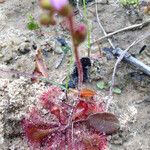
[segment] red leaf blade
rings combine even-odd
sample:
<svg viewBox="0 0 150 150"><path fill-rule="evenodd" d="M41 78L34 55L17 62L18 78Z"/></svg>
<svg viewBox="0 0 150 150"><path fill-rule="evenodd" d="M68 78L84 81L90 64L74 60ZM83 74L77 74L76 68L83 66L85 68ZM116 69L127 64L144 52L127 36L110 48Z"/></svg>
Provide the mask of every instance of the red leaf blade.
<svg viewBox="0 0 150 150"><path fill-rule="evenodd" d="M102 133L108 134L112 134L116 132L118 131L116 130L118 130L120 126L119 125L119 121L114 114L105 112L103 113L97 113L89 116L87 120L87 123L96 130Z"/></svg>
<svg viewBox="0 0 150 150"><path fill-rule="evenodd" d="M96 96L96 92L90 89L84 88L86 89L82 89L79 94L80 97L83 98L89 98L94 96L95 94Z"/></svg>

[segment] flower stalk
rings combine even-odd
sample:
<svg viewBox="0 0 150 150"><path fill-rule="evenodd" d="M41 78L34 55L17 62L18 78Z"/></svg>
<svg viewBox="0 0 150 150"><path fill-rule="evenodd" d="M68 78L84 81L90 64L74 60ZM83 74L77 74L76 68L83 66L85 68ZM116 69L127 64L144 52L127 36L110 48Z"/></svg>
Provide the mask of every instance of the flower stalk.
<svg viewBox="0 0 150 150"><path fill-rule="evenodd" d="M73 50L75 58L77 68L78 72L78 88L80 89L82 85L83 79L83 70L79 55L78 50L78 46L75 41L74 34L74 26L73 17L71 16L67 19L69 19L70 27L71 37L72 35L73 46L74 50Z"/></svg>
<svg viewBox="0 0 150 150"><path fill-rule="evenodd" d="M45 25L55 25L56 23L54 18L54 14L56 13L64 17L68 20L69 24L69 29L72 37L73 47L73 51L75 58L75 62L77 67L78 73L78 89L80 90L82 86L83 80L83 72L82 63L81 65L78 49L79 45L85 40L87 33L85 25L82 24L76 25L74 21L74 16L72 7L69 4L68 0L40 0L40 4L42 8L48 10L46 11L50 11L49 13L45 14L41 20L41 24L42 23Z"/></svg>

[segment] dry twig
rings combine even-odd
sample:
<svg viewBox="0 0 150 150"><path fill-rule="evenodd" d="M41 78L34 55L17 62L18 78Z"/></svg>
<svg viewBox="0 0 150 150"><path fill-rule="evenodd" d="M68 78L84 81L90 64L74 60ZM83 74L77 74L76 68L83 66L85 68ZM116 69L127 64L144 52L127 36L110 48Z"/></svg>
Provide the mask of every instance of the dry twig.
<svg viewBox="0 0 150 150"><path fill-rule="evenodd" d="M115 76L118 64L119 64L124 57L127 52L128 52L130 48L137 44L146 38L150 36L150 32L149 34L147 34L143 36L142 37L137 39L125 50L123 52L118 58L115 64L113 71L111 83L109 94L108 100L106 106L106 111L108 111L108 109L112 100L113 96L112 97L113 93L113 88L115 81Z"/></svg>
<svg viewBox="0 0 150 150"><path fill-rule="evenodd" d="M96 15L99 26L102 30L105 36L107 36L107 34L101 23L100 19L99 18L98 11L97 0L95 0L95 3ZM108 40L109 42L113 49L114 47L115 49L115 47L111 40L109 38Z"/></svg>
<svg viewBox="0 0 150 150"><path fill-rule="evenodd" d="M4 26L0 29L0 33L4 28L5 26Z"/></svg>
<svg viewBox="0 0 150 150"><path fill-rule="evenodd" d="M95 44L96 43L101 41L102 40L112 36L121 32L134 29L138 28L136 29L142 28L150 23L150 19L144 22L139 24L135 24L124 28L118 30L108 34L92 42L91 45Z"/></svg>
<svg viewBox="0 0 150 150"><path fill-rule="evenodd" d="M77 8L79 12L79 14L82 20L83 18L83 14L82 16L81 10L79 6L79 0L75 0L78 2L76 2L77 4Z"/></svg>

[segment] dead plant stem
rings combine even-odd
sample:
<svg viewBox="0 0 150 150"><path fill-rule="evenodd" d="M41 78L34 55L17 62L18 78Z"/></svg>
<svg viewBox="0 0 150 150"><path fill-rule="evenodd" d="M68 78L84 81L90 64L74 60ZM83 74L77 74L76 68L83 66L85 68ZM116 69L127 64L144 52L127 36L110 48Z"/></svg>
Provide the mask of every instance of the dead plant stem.
<svg viewBox="0 0 150 150"><path fill-rule="evenodd" d="M79 4L79 0L75 0L78 2L76 2L77 4L77 8L79 12L79 14L82 20L83 18L83 16L80 9Z"/></svg>
<svg viewBox="0 0 150 150"><path fill-rule="evenodd" d="M128 31L126 30L131 30L137 28L141 28L150 23L150 19L142 23L129 26L115 31L104 36L92 42L91 45L96 44L94 43L100 42L105 39L110 37L121 32Z"/></svg>
<svg viewBox="0 0 150 150"><path fill-rule="evenodd" d="M99 18L98 11L97 0L95 0L95 3L96 15L99 26L102 30L105 36L107 36L107 34L101 23L100 19ZM115 47L111 40L108 38L108 41L112 47L112 48L116 48Z"/></svg>
<svg viewBox="0 0 150 150"><path fill-rule="evenodd" d="M108 100L106 106L106 111L108 111L110 105L113 97L112 94L113 96L113 88L115 81L115 76L117 69L118 64L121 62L125 55L130 49L132 47L142 41L146 38L150 36L150 33L145 35L140 38L136 39L130 46L123 51L123 52L118 58L115 64L113 71L111 82L111 86L110 87Z"/></svg>

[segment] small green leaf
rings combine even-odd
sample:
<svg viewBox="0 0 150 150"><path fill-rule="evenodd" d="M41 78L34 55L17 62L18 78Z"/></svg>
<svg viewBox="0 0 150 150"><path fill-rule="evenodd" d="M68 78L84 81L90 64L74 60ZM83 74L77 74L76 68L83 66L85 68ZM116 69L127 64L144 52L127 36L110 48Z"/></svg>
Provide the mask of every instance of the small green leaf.
<svg viewBox="0 0 150 150"><path fill-rule="evenodd" d="M30 30L35 30L40 28L37 22L35 21L33 16L31 15L29 15L28 18L29 22L27 24L27 28Z"/></svg>
<svg viewBox="0 0 150 150"><path fill-rule="evenodd" d="M126 5L130 6L130 5L134 6L138 6L140 2L139 0L120 0L120 3L124 6L128 6Z"/></svg>
<svg viewBox="0 0 150 150"><path fill-rule="evenodd" d="M31 15L29 15L28 18L31 22L32 21L34 20L34 17Z"/></svg>
<svg viewBox="0 0 150 150"><path fill-rule="evenodd" d="M27 22L27 28L30 30L34 30L39 29L39 25L37 23L33 22L29 22L28 24Z"/></svg>
<svg viewBox="0 0 150 150"><path fill-rule="evenodd" d="M71 50L71 46L70 48L67 44L66 46L62 46L62 50L66 55L67 53L67 52Z"/></svg>
<svg viewBox="0 0 150 150"><path fill-rule="evenodd" d="M101 81L97 83L97 88L101 90L103 90L105 87L105 82L103 81Z"/></svg>
<svg viewBox="0 0 150 150"><path fill-rule="evenodd" d="M120 88L115 88L114 87L113 92L117 94L121 94L122 92Z"/></svg>
<svg viewBox="0 0 150 150"><path fill-rule="evenodd" d="M120 0L121 4L125 6L127 5L127 1L125 0Z"/></svg>

